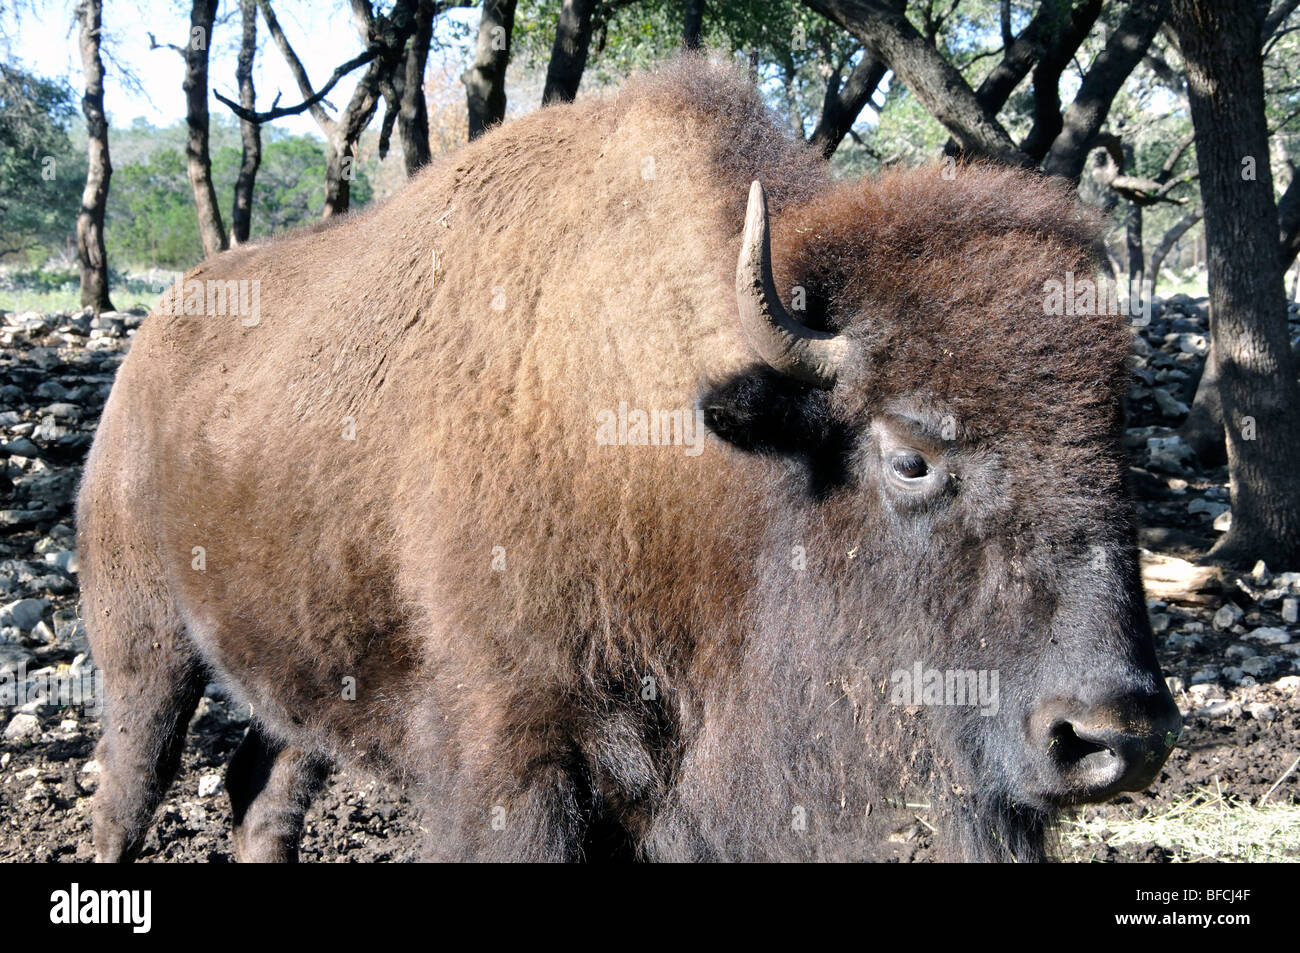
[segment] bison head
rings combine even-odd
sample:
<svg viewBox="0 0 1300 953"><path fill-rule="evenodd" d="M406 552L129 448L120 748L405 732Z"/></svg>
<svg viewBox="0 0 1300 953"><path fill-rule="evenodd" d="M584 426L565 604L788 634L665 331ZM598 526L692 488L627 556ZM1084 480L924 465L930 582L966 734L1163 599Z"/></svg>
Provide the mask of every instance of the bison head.
<svg viewBox="0 0 1300 953"><path fill-rule="evenodd" d="M1158 669L1137 563L1133 511L1126 491L1121 406L1129 341L1126 316L1102 313L1052 314L1045 311L1045 281L1092 278L1092 225L1065 193L1021 173L972 168L953 178L913 171L872 186L845 186L781 216L780 275L773 271L766 200L759 182L751 190L736 280L740 324L761 363L708 390L701 401L709 429L742 451L764 455L776 475L767 522L770 571L760 580L751 679L785 680L815 714L775 743L808 752L800 784L838 812L862 814L852 792L869 801L922 785L948 821L956 852L966 857L1035 856L1055 810L1145 787L1155 778L1176 740L1181 719ZM788 308L778 293L778 280L793 289Z"/></svg>

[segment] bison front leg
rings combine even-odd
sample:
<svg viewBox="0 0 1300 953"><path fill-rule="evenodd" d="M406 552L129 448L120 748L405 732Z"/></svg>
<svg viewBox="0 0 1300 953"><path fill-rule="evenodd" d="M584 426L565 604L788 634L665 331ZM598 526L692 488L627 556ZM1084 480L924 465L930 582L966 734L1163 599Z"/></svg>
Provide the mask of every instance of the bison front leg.
<svg viewBox="0 0 1300 953"><path fill-rule="evenodd" d="M319 755L284 745L268 737L254 722L232 758L227 771L226 786L232 803L234 852L238 862L296 862L306 810L328 775L329 763Z"/></svg>

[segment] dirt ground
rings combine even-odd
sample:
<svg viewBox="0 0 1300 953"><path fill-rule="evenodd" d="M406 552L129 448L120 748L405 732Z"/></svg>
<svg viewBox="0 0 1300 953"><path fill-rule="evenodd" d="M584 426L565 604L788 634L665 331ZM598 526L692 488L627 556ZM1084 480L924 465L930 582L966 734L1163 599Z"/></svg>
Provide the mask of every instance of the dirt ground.
<svg viewBox="0 0 1300 953"><path fill-rule="evenodd" d="M99 723L53 711L41 720L50 726L36 743L0 742L0 759L8 758L0 774L0 861L85 861L91 859L89 809L97 775L86 768L99 734ZM1218 788L1254 802L1264 794L1300 751L1300 710L1296 693L1258 685L1248 696L1256 703L1272 704L1278 714L1266 722L1245 711L1217 716L1193 714L1191 695L1178 696L1186 717L1183 739L1152 788L1082 811L1088 817L1162 810L1195 792ZM247 724L245 712L232 711L223 701L207 698L196 715L180 773L144 849L141 861L231 862L229 804L221 788L200 797L204 778L221 775ZM303 861L377 862L419 860L420 834L418 812L399 789L345 772L336 773L310 810L300 856ZM1115 847L1098 842L1069 856L1069 860L1165 862L1169 853L1153 843ZM1189 680L1194 671L1216 657L1213 643L1201 651L1160 654L1165 673ZM902 859L925 860L930 839L920 823L906 835L915 843L899 846ZM1300 802L1300 786L1293 775L1270 797L1275 803ZM1300 843L1290 849L1300 860Z"/></svg>
<svg viewBox="0 0 1300 953"><path fill-rule="evenodd" d="M39 622L0 619L0 663L22 660L28 672L86 667L84 632L76 618L75 553L71 552L72 498L80 463L138 314L96 320L0 312L0 441L9 460L0 472L0 601L10 615L24 611L13 601L38 599ZM1079 818L1107 821L1161 812L1199 792L1220 792L1241 803L1257 803L1300 754L1300 669L1295 638L1273 646L1250 641L1261 627L1297 634L1297 625L1284 619L1283 597L1300 594L1300 576L1280 579L1275 574L1226 580L1218 590L1151 606L1160 660L1186 718L1183 738L1153 788L1080 811ZM1133 471L1145 550L1193 560L1210 548L1227 499L1227 470L1198 471L1191 463L1159 459L1146 440L1170 436L1178 418L1177 402L1190 403L1206 320L1202 302L1183 302L1141 333L1148 352L1138 360L1129 409ZM10 705L0 702L0 809L0 861L83 861L91 858L89 809L97 778L92 755L100 724L81 709L38 704ZM210 695L196 714L181 771L150 834L142 861L231 861L229 805L219 780L247 724L245 715ZM401 790L340 771L310 809L301 855L305 861L405 861L419 859L421 836L418 814ZM1169 849L1153 843L1111 844L1104 829L1065 850L1063 860L1164 862L1174 859ZM898 837L899 859L927 860L930 842L922 814L916 825ZM1297 769L1269 795L1273 804L1300 805L1300 775ZM1280 854L1300 859L1300 843L1281 844ZM1239 608L1230 620L1215 616L1228 603Z"/></svg>

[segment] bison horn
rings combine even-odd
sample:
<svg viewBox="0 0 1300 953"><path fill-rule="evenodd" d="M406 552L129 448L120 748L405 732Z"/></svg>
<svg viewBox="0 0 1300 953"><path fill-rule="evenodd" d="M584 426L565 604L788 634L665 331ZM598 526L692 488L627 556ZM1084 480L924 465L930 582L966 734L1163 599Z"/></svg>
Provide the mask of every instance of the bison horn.
<svg viewBox="0 0 1300 953"><path fill-rule="evenodd" d="M842 336L809 328L793 319L779 300L772 272L768 218L765 192L760 182L755 179L750 188L743 240L736 272L736 290L740 322L747 340L767 364L776 370L822 388L832 387L845 355L846 340Z"/></svg>

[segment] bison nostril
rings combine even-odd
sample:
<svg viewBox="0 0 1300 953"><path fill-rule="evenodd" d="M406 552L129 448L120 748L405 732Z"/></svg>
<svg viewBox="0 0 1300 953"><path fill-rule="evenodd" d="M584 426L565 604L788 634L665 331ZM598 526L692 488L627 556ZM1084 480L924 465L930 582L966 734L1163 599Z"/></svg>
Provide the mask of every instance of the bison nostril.
<svg viewBox="0 0 1300 953"><path fill-rule="evenodd" d="M1048 753L1059 765L1075 765L1091 755L1107 752L1114 756L1114 748L1086 735L1081 736L1072 723L1063 720L1054 724L1049 732Z"/></svg>
<svg viewBox="0 0 1300 953"><path fill-rule="evenodd" d="M1177 739L1181 719L1171 697L1164 695L1120 695L1100 704L1082 704L1071 699L1054 698L1040 704L1030 722L1031 742L1046 784L1044 793L1058 803L1075 804L1106 799L1123 790L1141 790L1155 777Z"/></svg>
<svg viewBox="0 0 1300 953"><path fill-rule="evenodd" d="M1105 798L1127 786L1143 772L1145 742L1142 736L1130 735L1116 728L1061 718L1055 721L1049 730L1047 753L1060 795L1072 802Z"/></svg>

